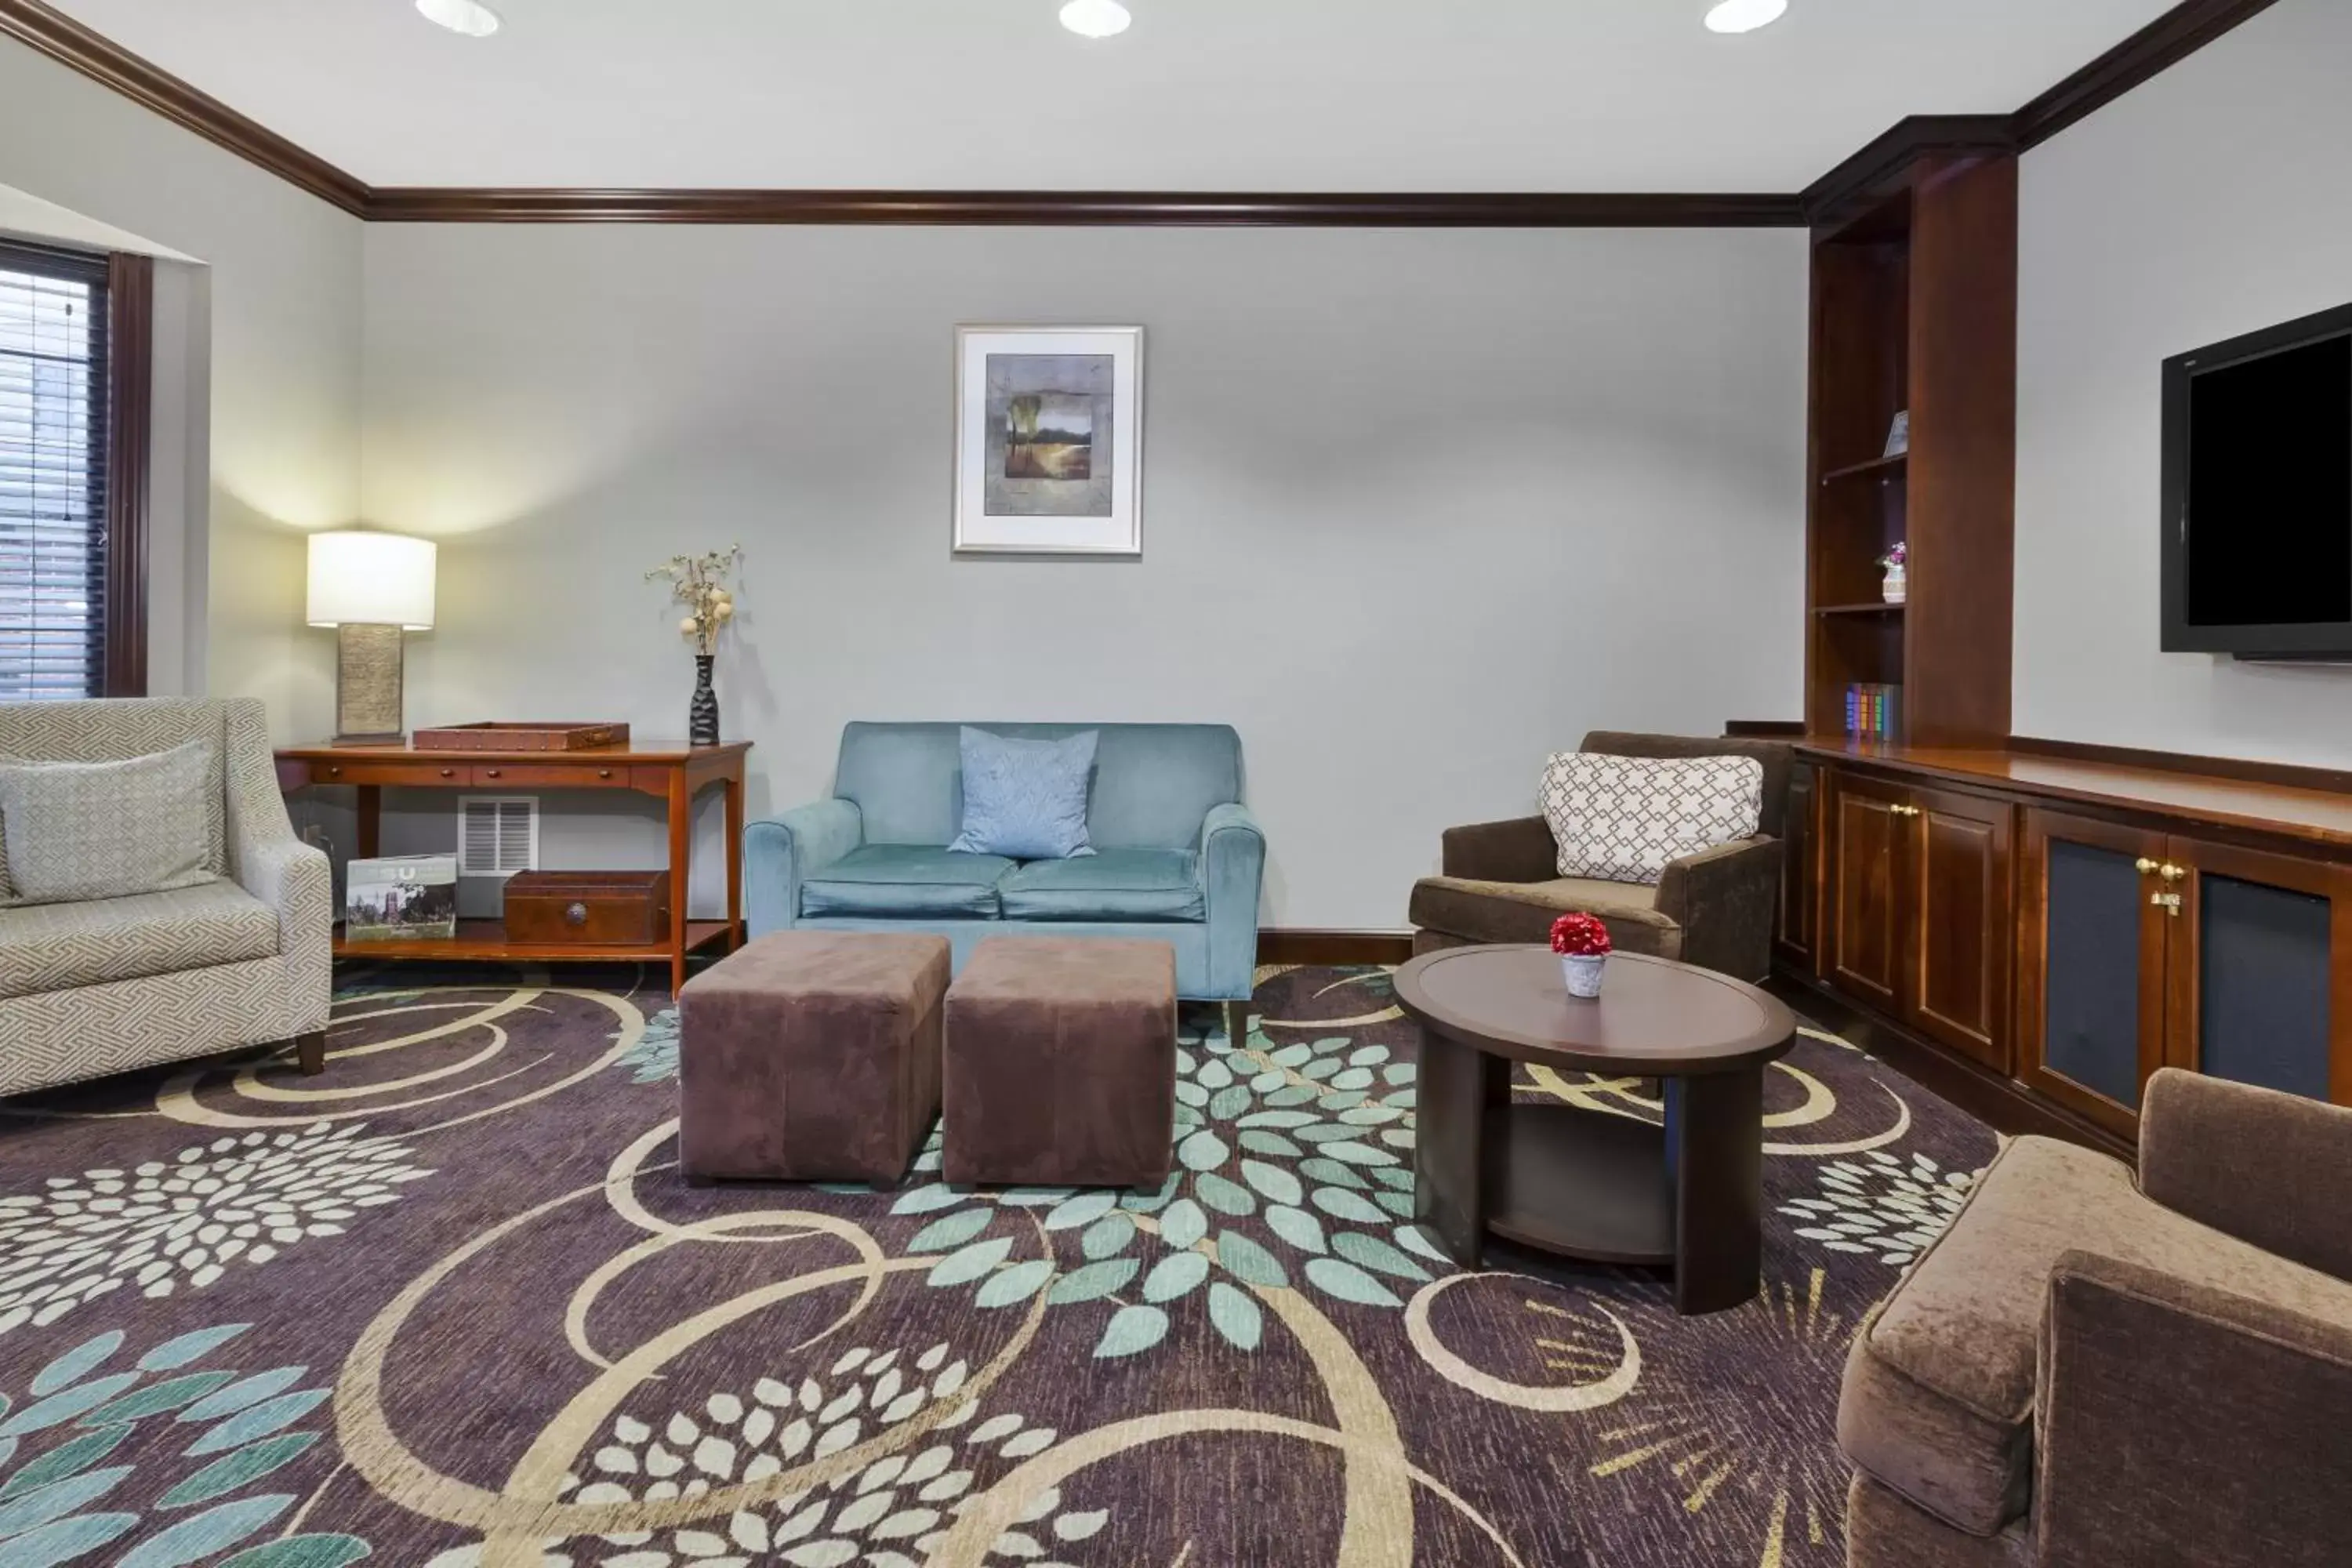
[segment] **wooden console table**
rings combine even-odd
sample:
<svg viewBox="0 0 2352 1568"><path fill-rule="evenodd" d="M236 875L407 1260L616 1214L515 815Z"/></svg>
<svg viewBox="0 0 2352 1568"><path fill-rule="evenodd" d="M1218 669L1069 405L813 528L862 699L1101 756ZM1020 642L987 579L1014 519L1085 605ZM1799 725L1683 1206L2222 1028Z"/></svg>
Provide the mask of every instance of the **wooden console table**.
<svg viewBox="0 0 2352 1568"><path fill-rule="evenodd" d="M717 942L731 950L743 942L741 889L746 742L709 747L642 741L623 745L571 752L424 752L405 745L363 746L304 745L281 749L275 753L279 784L288 793L312 785L352 786L357 791L357 855L365 858L380 853L381 792L386 787L484 791L627 790L666 802L672 904L667 942L643 945L589 945L510 942L499 920L460 920L456 939L345 943L338 926L334 954L387 960L600 962L668 960L672 994L684 984L687 954ZM703 789L716 784L725 790L726 920L687 920L689 884L692 802Z"/></svg>

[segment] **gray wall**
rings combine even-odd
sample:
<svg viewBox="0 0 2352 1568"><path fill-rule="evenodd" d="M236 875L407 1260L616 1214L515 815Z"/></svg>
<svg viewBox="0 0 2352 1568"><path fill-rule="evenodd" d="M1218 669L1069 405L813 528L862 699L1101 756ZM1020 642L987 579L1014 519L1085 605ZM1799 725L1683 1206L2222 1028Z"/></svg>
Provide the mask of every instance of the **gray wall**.
<svg viewBox="0 0 2352 1568"><path fill-rule="evenodd" d="M625 718L645 736L681 731L691 669L662 593L641 574L670 553L741 542L748 559L739 636L719 664L728 731L754 741L754 815L825 794L840 725L855 718L1223 720L1243 733L1251 799L1272 839L1265 920L1288 926L1395 927L1445 825L1528 812L1542 756L1601 724L1712 733L1726 718L1795 716L1800 703L1806 241L1798 232L1473 232L377 226L366 230L362 504L370 522L441 538L440 625L409 649L411 723L508 717ZM1146 327L1145 554L1140 563L959 562L949 557L950 351L958 321L1057 321ZM544 861L555 865L659 863L650 815L632 808L547 816ZM397 802L386 849L448 848L452 802Z"/></svg>
<svg viewBox="0 0 2352 1568"><path fill-rule="evenodd" d="M331 724L331 637L301 628L302 531L351 521L358 503L362 224L350 216L16 42L0 39L0 183L206 263L158 263L155 518L155 687L264 698L279 738L325 731Z"/></svg>
<svg viewBox="0 0 2352 1568"><path fill-rule="evenodd" d="M2160 362L2172 354L2352 300L2352 16L2341 0L2286 0L2024 158L2022 178L2017 570L2013 722L2019 733L2078 741L2335 765L2352 763L2352 670L2240 664L2220 657L2158 652Z"/></svg>

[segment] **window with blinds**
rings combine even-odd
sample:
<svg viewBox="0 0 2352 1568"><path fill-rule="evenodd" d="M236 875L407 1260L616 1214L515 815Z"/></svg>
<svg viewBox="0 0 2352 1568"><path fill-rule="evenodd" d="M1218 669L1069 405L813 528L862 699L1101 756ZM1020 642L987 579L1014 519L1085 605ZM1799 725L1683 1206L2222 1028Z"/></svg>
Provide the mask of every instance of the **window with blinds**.
<svg viewBox="0 0 2352 1568"><path fill-rule="evenodd" d="M102 695L106 689L109 430L107 265L104 259L0 245L0 702L75 699Z"/></svg>

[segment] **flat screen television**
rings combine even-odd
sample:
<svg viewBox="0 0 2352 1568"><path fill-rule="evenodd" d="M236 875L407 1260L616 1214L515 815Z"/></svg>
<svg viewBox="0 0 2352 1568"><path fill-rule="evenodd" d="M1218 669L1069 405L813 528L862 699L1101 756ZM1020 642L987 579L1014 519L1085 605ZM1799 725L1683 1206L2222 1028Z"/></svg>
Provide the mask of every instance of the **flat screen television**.
<svg viewBox="0 0 2352 1568"><path fill-rule="evenodd" d="M2162 647L2167 651L2221 652L2246 658L2352 660L2352 305L2171 358L2163 365Z"/></svg>

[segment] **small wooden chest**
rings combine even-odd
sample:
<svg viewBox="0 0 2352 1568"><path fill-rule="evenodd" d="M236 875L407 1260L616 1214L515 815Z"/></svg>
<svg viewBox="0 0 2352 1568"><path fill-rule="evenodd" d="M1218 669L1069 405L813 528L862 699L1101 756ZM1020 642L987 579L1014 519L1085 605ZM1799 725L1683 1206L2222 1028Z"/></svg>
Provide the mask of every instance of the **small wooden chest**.
<svg viewBox="0 0 2352 1568"><path fill-rule="evenodd" d="M669 939L671 886L668 871L538 871L516 873L506 884L504 910L506 938L509 942L593 945L665 944Z"/></svg>

